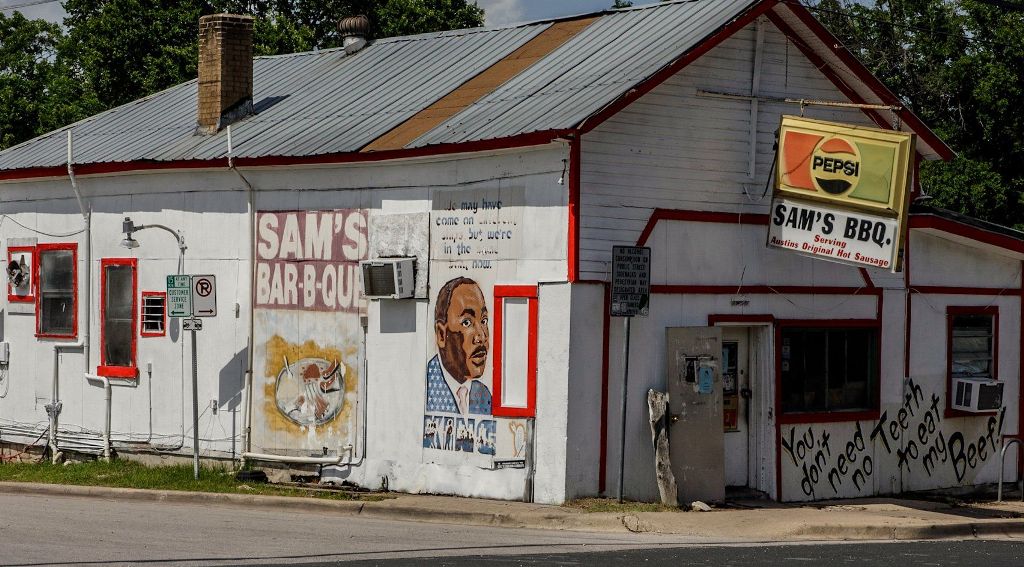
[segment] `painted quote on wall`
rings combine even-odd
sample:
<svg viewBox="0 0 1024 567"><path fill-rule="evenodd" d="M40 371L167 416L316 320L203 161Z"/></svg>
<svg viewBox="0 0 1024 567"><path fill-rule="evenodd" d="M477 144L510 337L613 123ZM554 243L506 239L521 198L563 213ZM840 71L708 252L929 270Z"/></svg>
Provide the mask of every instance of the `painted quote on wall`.
<svg viewBox="0 0 1024 567"><path fill-rule="evenodd" d="M803 425L782 427L780 441L784 466L795 472L802 495L812 499L827 498L873 492L872 479L882 465L883 455L902 474L936 478L935 488L963 483L968 475L999 450L998 445L1005 409L997 414L968 419L973 431L982 423L981 429L971 433L957 429L943 417L942 399L935 393L926 394L922 387L910 379L902 405L882 411L878 420L865 426L856 421L852 434L841 437L822 426ZM784 495L787 500L793 495Z"/></svg>
<svg viewBox="0 0 1024 567"><path fill-rule="evenodd" d="M523 190L492 187L435 193L431 216L430 311L432 322L425 376L425 400L422 440L426 460L447 463L475 462L482 465L495 457L499 421L493 417L491 392L493 285L512 271L521 246Z"/></svg>

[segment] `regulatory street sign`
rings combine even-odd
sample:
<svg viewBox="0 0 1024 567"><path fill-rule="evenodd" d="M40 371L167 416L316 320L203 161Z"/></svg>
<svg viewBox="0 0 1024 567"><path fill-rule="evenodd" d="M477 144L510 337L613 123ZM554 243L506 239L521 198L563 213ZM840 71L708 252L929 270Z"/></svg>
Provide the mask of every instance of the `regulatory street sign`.
<svg viewBox="0 0 1024 567"><path fill-rule="evenodd" d="M182 320L183 328L184 331L201 331L203 327L202 323L202 319L194 318L187 318Z"/></svg>
<svg viewBox="0 0 1024 567"><path fill-rule="evenodd" d="M171 317L188 317L192 316L192 305L191 276L187 275L170 275L166 277L167 286L168 315Z"/></svg>
<svg viewBox="0 0 1024 567"><path fill-rule="evenodd" d="M612 253L612 278L610 298L610 315L616 317L648 316L649 311L650 279L650 248L646 247L620 246L614 246Z"/></svg>
<svg viewBox="0 0 1024 567"><path fill-rule="evenodd" d="M192 278L192 296L193 314L197 317L215 317L217 313L216 298L216 280L214 275L194 275Z"/></svg>

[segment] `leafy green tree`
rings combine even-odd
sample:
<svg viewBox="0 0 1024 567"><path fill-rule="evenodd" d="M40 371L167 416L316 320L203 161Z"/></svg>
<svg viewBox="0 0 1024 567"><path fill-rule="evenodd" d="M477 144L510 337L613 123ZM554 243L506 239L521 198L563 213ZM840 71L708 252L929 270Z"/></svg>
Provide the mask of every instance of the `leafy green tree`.
<svg viewBox="0 0 1024 567"><path fill-rule="evenodd" d="M0 12L0 148L5 148L21 140L32 137L41 123L40 110L46 82L51 72L52 63L48 60L53 56L56 40L60 32L59 27L40 20L27 20L19 11L8 17Z"/></svg>
<svg viewBox="0 0 1024 567"><path fill-rule="evenodd" d="M220 11L254 15L254 50L257 55L282 54L341 45L337 22L347 15L367 14L371 20L371 38L481 26L484 11L466 0L325 0L317 3L298 0L176 0L164 2L156 0L64 0L66 34L60 26L40 20L29 20L17 12L8 17L0 13L0 150L117 105L121 105L194 78L198 70L198 19L203 15Z"/></svg>
<svg viewBox="0 0 1024 567"><path fill-rule="evenodd" d="M120 105L195 77L198 57L197 45L198 21L201 15L215 12L213 6L201 0L181 0L170 2L155 0L66 0L64 6L67 13L64 23L69 32L60 45L61 53L75 62L83 72L104 108Z"/></svg>
<svg viewBox="0 0 1024 567"><path fill-rule="evenodd" d="M1024 5L1000 0L887 0L876 0L874 6L847 0L823 0L811 8L850 49L960 155L950 162L928 163L921 168L922 185L938 205L1009 226L1024 227L1024 113L1019 109L1024 108Z"/></svg>
<svg viewBox="0 0 1024 567"><path fill-rule="evenodd" d="M59 52L58 47L63 37L60 26L41 20L29 20L18 11L8 16L0 13L0 149L6 148L89 115L99 109L94 97L75 70Z"/></svg>
<svg viewBox="0 0 1024 567"><path fill-rule="evenodd" d="M371 20L369 39L481 26L484 20L484 12L477 5L466 0L324 0L320 2L303 2L295 0L220 0L217 10L252 15L256 18L254 25L254 48L257 54L275 54L309 50L313 48L330 48L342 45L337 23L343 17L364 14Z"/></svg>

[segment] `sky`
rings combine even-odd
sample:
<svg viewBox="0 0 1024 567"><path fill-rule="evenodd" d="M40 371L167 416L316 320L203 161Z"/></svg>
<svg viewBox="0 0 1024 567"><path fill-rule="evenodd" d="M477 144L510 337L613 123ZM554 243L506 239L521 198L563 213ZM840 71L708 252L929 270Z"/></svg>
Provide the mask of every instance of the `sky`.
<svg viewBox="0 0 1024 567"><path fill-rule="evenodd" d="M613 4L615 0L477 0L478 5L485 10L487 25L501 25L509 23L527 21L599 11L608 8ZM653 0L642 0L633 3L637 5L648 3Z"/></svg>
<svg viewBox="0 0 1024 567"><path fill-rule="evenodd" d="M487 25L501 25L509 23L527 21L599 11L610 7L615 0L477 0L479 6L485 9ZM48 1L42 0L0 0L0 11L9 15L15 6L28 18L40 18L60 22L63 18L63 10L59 0ZM643 0L634 3L640 5L651 0Z"/></svg>

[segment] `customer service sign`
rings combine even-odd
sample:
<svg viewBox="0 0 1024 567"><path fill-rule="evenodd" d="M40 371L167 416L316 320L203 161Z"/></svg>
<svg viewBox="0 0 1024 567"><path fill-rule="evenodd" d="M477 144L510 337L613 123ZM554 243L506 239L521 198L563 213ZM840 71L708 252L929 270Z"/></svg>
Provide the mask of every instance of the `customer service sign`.
<svg viewBox="0 0 1024 567"><path fill-rule="evenodd" d="M785 116L780 129L779 152L767 243L769 247L789 250L816 257L861 266L871 266L895 271L899 265L899 254L904 239L911 151L914 143L912 134Z"/></svg>

